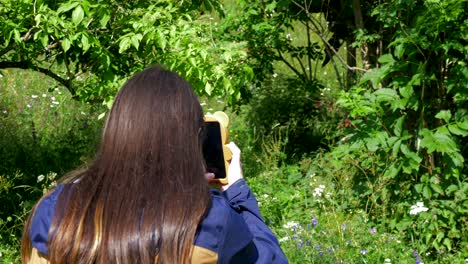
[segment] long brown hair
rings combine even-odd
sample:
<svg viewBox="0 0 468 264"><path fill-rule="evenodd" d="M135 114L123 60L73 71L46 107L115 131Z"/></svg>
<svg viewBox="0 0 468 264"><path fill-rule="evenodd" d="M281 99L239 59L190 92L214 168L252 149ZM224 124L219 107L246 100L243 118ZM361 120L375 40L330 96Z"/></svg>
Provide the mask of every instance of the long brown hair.
<svg viewBox="0 0 468 264"><path fill-rule="evenodd" d="M101 145L93 165L85 171L64 179L64 187L57 202L54 220L49 231L48 258L51 263L190 263L191 250L197 227L212 203L208 185L204 177L203 159L198 135L203 122L203 113L198 100L189 84L176 74L157 66L137 74L128 81L117 94L104 129ZM27 263L31 248L29 236L29 219L23 235L22 248L23 262Z"/></svg>

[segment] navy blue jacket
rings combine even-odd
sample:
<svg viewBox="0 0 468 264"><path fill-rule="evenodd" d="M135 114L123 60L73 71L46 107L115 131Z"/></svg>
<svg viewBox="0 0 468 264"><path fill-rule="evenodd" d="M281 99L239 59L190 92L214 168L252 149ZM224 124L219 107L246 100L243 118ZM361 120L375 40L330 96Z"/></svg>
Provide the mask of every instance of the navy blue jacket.
<svg viewBox="0 0 468 264"><path fill-rule="evenodd" d="M246 182L242 179L233 184L227 191L223 192L213 189L211 190L212 198L212 205L206 217L199 226L194 242L194 250L192 256L192 263L288 263L286 258L275 236L263 221L256 199ZM30 236L33 248L37 249L46 258L48 254L48 234L55 212L55 205L63 186L58 186L55 191L42 200L38 206L32 220Z"/></svg>

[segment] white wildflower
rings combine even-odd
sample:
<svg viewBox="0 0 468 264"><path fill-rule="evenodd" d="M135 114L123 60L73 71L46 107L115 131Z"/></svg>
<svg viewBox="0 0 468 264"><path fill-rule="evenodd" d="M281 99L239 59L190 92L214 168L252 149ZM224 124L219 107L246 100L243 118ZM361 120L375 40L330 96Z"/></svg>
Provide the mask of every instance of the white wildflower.
<svg viewBox="0 0 468 264"><path fill-rule="evenodd" d="M62 94L59 90L58 94L61 95Z"/></svg>
<svg viewBox="0 0 468 264"><path fill-rule="evenodd" d="M296 222L292 221L290 221L283 225L284 228L290 229L294 229L299 228L300 225Z"/></svg>
<svg viewBox="0 0 468 264"><path fill-rule="evenodd" d="M284 242L289 240L289 237L282 237L284 238L280 238L279 241L280 242Z"/></svg>
<svg viewBox="0 0 468 264"><path fill-rule="evenodd" d="M37 178L37 181L38 183L44 180L45 178L45 176L41 174L41 176L40 174Z"/></svg>
<svg viewBox="0 0 468 264"><path fill-rule="evenodd" d="M202 106L205 106L206 104L207 103L203 102L199 104Z"/></svg>
<svg viewBox="0 0 468 264"><path fill-rule="evenodd" d="M318 196L318 197L322 196L322 194L325 188L325 185L319 185L318 187L314 189L313 194L314 197Z"/></svg>
<svg viewBox="0 0 468 264"><path fill-rule="evenodd" d="M48 96L46 94L42 94L43 99L44 98Z"/></svg>
<svg viewBox="0 0 468 264"><path fill-rule="evenodd" d="M82 110L81 113L82 115L86 115L86 112L85 114Z"/></svg>
<svg viewBox="0 0 468 264"><path fill-rule="evenodd" d="M58 105L60 103L58 101L54 101L51 103Z"/></svg>
<svg viewBox="0 0 468 264"><path fill-rule="evenodd" d="M8 113L6 109L5 111L4 109L3 114L7 114Z"/></svg>
<svg viewBox="0 0 468 264"><path fill-rule="evenodd" d="M422 212L427 211L428 211L428 208L424 206L424 203L422 202L417 202L416 205L412 205L410 209L410 214L412 215L416 215Z"/></svg>
<svg viewBox="0 0 468 264"><path fill-rule="evenodd" d="M263 198L268 198L270 196L267 194L263 194Z"/></svg>
<svg viewBox="0 0 468 264"><path fill-rule="evenodd" d="M391 259L387 258L383 261L386 261L384 262L390 264L391 263Z"/></svg>
<svg viewBox="0 0 468 264"><path fill-rule="evenodd" d="M52 108L56 107L52 104L49 106Z"/></svg>
<svg viewBox="0 0 468 264"><path fill-rule="evenodd" d="M53 96L51 96L51 100L54 101L57 99Z"/></svg>
<svg viewBox="0 0 468 264"><path fill-rule="evenodd" d="M275 73L273 74L273 78L275 78L279 75L276 73Z"/></svg>
<svg viewBox="0 0 468 264"><path fill-rule="evenodd" d="M31 108L31 105L29 104L26 105L28 106L26 107Z"/></svg>
<svg viewBox="0 0 468 264"><path fill-rule="evenodd" d="M37 98L39 96L35 95L31 95L32 98Z"/></svg>

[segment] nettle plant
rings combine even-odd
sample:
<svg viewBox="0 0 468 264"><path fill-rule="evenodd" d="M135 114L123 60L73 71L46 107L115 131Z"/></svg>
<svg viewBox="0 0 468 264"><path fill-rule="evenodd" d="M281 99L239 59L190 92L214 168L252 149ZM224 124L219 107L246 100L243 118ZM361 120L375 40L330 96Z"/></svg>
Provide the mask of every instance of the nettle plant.
<svg viewBox="0 0 468 264"><path fill-rule="evenodd" d="M448 0L444 1L388 1L373 11L385 28L392 28L394 32L388 51L379 59L380 67L367 72L361 79L360 84L349 91L342 93L337 103L347 114L352 123L341 143L331 154L335 159L341 159L342 166L351 166L356 188L364 199L361 204L374 219L391 228L406 233L420 252L436 252L440 254L459 252L466 258L468 254L467 228L468 224L468 169L464 161L468 154L468 48L468 20L465 13L467 5L464 1ZM393 217L388 222L385 217Z"/></svg>

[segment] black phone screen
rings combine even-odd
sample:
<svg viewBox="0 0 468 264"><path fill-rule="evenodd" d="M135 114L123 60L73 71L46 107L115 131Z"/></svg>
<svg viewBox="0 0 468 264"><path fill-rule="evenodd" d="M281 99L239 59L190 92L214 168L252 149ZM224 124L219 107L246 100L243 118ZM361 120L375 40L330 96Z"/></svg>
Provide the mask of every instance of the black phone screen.
<svg viewBox="0 0 468 264"><path fill-rule="evenodd" d="M226 178L226 171L223 150L220 125L218 122L204 122L203 140L202 147L204 159L205 159L207 172L214 173L216 179Z"/></svg>

